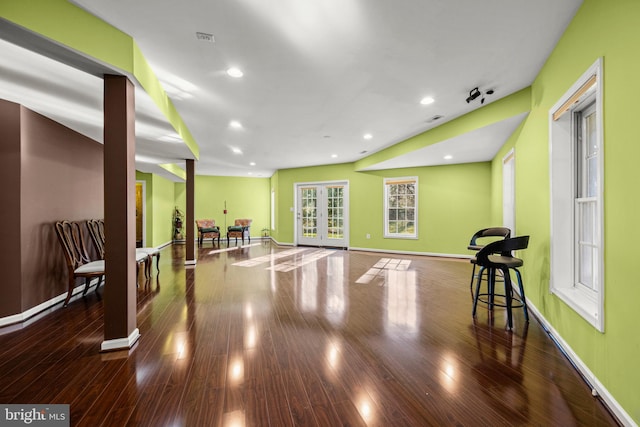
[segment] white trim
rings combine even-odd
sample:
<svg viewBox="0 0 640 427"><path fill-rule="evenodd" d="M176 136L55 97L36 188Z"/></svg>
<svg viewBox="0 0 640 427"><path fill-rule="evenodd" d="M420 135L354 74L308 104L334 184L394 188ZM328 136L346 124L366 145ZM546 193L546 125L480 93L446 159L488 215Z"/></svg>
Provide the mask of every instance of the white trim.
<svg viewBox="0 0 640 427"><path fill-rule="evenodd" d="M502 187L503 191L502 198L502 224L511 230L511 235L516 237L516 210L516 197L515 166L515 148L511 148L502 159ZM511 210L505 203L506 199L506 190L508 190L511 203ZM505 172L510 169L510 177L505 177ZM508 217L510 221L506 222Z"/></svg>
<svg viewBox="0 0 640 427"><path fill-rule="evenodd" d="M297 246L299 244L298 225L298 215L299 203L298 196L300 187L309 186L316 186L325 188L332 185L343 185L344 187L343 203L344 215L343 221L344 227L344 237L343 239L345 244L344 247L348 248L350 241L350 191L349 193L350 182L347 178L343 180L317 181L303 182L293 182L293 199L294 203L293 210L293 223L294 241L293 246ZM325 247L333 247L335 246L328 245Z"/></svg>
<svg viewBox="0 0 640 427"><path fill-rule="evenodd" d="M197 262L196 260L185 260L185 266L195 266Z"/></svg>
<svg viewBox="0 0 640 427"><path fill-rule="evenodd" d="M604 262L605 255L604 218L604 155L603 78L603 58L598 58L589 68L556 103L548 112L549 130L550 225L550 258L549 291L564 302L600 332L604 333L605 287ZM595 89L599 144L598 161L598 187L597 191L598 205L597 245L600 250L598 262L597 280L599 284L599 290L592 296L586 291L575 288L574 250L575 231L574 196L569 196L575 187L575 170L566 166L576 163L573 159L573 144L567 144L574 139L572 126L570 122L571 117L566 115L554 122L553 115L557 110L594 76L596 76Z"/></svg>
<svg viewBox="0 0 640 427"><path fill-rule="evenodd" d="M281 242L276 240L275 238L271 237L271 239L276 245L281 246L289 246L293 247L296 246L295 243L291 242Z"/></svg>
<svg viewBox="0 0 640 427"><path fill-rule="evenodd" d="M353 251L361 251L381 253L387 253L407 255L417 255L438 257L453 258L470 259L473 257L469 255L437 253L429 252L406 251L382 249L366 248L349 247L348 250Z"/></svg>
<svg viewBox="0 0 640 427"><path fill-rule="evenodd" d="M527 298L527 306L530 312L532 312L552 339L583 377L592 390L600 396L608 408L618 419L625 426L638 426L635 422L605 387L597 378L563 338L553 327L534 305Z"/></svg>
<svg viewBox="0 0 640 427"><path fill-rule="evenodd" d="M24 312L0 318L0 329L8 326L17 325L13 330L21 329L44 315L57 309L53 309L52 307L66 299L67 291L61 294L24 311ZM74 288L70 302L73 301L75 296L79 293L83 292L85 287L84 282ZM3 330L0 334L10 332L9 330ZM94 279L92 279L89 286L93 286Z"/></svg>
<svg viewBox="0 0 640 427"><path fill-rule="evenodd" d="M123 338L108 340L103 341L101 345L101 351L103 352L117 350L128 349L132 347L137 341L140 337L139 329L135 328L127 338Z"/></svg>
<svg viewBox="0 0 640 427"><path fill-rule="evenodd" d="M175 241L171 240L157 246L157 250L158 248L159 250L165 247L173 244L174 242Z"/></svg>
<svg viewBox="0 0 640 427"><path fill-rule="evenodd" d="M384 177L383 180L383 238L388 239L408 239L417 240L419 239L418 224L419 213L418 209L419 205L419 197L418 176L408 176L404 177ZM390 185L392 185L392 181L396 181L399 180L413 181L415 188L414 198L415 202L414 209L414 234L409 234L389 233L389 197L388 190Z"/></svg>

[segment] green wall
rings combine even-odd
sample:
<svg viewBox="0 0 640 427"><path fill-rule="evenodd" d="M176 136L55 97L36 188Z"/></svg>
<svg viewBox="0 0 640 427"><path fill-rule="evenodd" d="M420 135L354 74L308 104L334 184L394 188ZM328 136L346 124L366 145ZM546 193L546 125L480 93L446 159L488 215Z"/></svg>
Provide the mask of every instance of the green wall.
<svg viewBox="0 0 640 427"><path fill-rule="evenodd" d="M637 331L640 288L637 283L637 267L633 259L635 242L640 239L640 229L637 225L640 214L640 203L633 195L634 183L640 181L640 169L637 165L640 153L635 125L640 113L637 95L640 85L640 24L640 3L636 0L586 0L532 85L532 109L525 121L492 163L493 190L492 216L495 221L502 213L497 209L501 202L501 158L514 145L516 156L516 226L518 234L531 234L530 246L522 255L525 261L524 278L529 299L636 423L640 422L640 371L637 364L637 356L640 352L640 335ZM604 132L605 298L605 333L600 333L549 291L550 201L548 111L599 56L603 58Z"/></svg>
<svg viewBox="0 0 640 427"><path fill-rule="evenodd" d="M173 212L175 205L174 182L157 175L136 171L136 180L146 182L146 216L145 220L146 232L146 246L151 247L157 247L168 243L172 241L172 224Z"/></svg>
<svg viewBox="0 0 640 427"><path fill-rule="evenodd" d="M206 176L197 175L195 179L195 219L214 219L222 229L226 226L233 225L235 218L249 218L253 220L250 232L252 237L262 236L262 229L270 226L270 178L257 178ZM175 203L184 213L186 205L186 191L184 183L175 183ZM227 212L226 219L223 212L225 208L225 200Z"/></svg>
<svg viewBox="0 0 640 427"><path fill-rule="evenodd" d="M491 183L491 163L486 162L459 165L398 169L380 171L356 172L353 163L325 166L280 170L272 182L277 190L276 232L274 237L279 243L294 243L294 222L295 214L290 208L294 206L294 183L345 180L349 182L350 226L350 247L393 251L447 254L467 254L466 246L470 237L477 229L485 227L490 223ZM418 239L384 239L383 234L384 198L383 191L383 177L418 176ZM371 238L367 239L365 234L370 234Z"/></svg>

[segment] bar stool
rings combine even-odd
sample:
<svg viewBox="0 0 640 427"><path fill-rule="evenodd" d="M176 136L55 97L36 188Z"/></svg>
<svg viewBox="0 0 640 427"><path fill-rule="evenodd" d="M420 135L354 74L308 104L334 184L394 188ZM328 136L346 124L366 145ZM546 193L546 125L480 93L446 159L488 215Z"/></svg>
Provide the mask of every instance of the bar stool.
<svg viewBox="0 0 640 427"><path fill-rule="evenodd" d="M512 307L523 308L525 320L529 322L528 312L521 274L517 267L523 266L523 262L520 258L513 257L511 251L516 250L527 249L530 236L518 236L520 237L508 238L490 243L481 249L476 256L476 263L480 268L478 275L472 314L475 318L478 300L488 305L491 311L494 306L505 307L507 311L508 325L509 329L513 328L512 313ZM495 293L496 271L499 270L503 272L505 292L504 295ZM512 283L509 272L510 268L516 272L519 289L519 298L513 296L513 290ZM486 270L488 277L488 286L487 293L480 293L480 287L482 279L482 275ZM505 304L495 302L495 296L501 296L505 298ZM513 303L514 298L519 304L514 306ZM486 296L486 300L481 298Z"/></svg>
<svg viewBox="0 0 640 427"><path fill-rule="evenodd" d="M468 250L478 251L482 249L485 245L481 243L481 240L485 240L485 238L495 237L499 237L503 239L510 237L511 231L509 228L503 227L492 227L478 230L472 237L468 246ZM472 275L470 281L470 289L472 293L474 280L476 279L476 258L474 257L470 261L473 265Z"/></svg>

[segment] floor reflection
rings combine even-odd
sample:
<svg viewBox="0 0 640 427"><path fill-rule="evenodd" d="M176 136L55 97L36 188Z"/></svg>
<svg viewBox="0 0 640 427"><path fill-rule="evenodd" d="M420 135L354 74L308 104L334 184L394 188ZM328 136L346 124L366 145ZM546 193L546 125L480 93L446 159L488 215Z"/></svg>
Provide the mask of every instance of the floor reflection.
<svg viewBox="0 0 640 427"><path fill-rule="evenodd" d="M509 415L509 419L525 421L529 419L529 413L530 403L527 389L524 384L525 377L522 367L525 353L529 323L524 324L521 336L507 330L494 328L493 322L481 323L474 319L471 327L476 340L479 362L474 365L473 371L489 405L502 408Z"/></svg>
<svg viewBox="0 0 640 427"><path fill-rule="evenodd" d="M386 290L386 310L387 314L385 326L387 334L407 333L413 335L418 334L417 299L417 275L415 271L409 270L386 270L385 288Z"/></svg>

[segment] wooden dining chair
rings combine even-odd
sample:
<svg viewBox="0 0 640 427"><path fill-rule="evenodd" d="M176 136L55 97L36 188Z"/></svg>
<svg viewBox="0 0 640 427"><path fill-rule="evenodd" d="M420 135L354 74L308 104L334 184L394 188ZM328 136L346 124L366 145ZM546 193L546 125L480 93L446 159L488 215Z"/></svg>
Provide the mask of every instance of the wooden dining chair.
<svg viewBox="0 0 640 427"><path fill-rule="evenodd" d="M85 279L85 286L83 296L87 293L93 279L98 278L96 286L96 292L105 274L105 265L104 260L91 261L85 246L82 230L82 223L64 220L55 223L56 234L63 249L68 270L68 292L63 306L67 307L75 288L76 279L80 277Z"/></svg>
<svg viewBox="0 0 640 427"><path fill-rule="evenodd" d="M100 219L91 219L86 221L92 241L100 259L104 260L105 239L104 220ZM136 278L138 277L140 265L144 263L144 268L145 278L150 278L151 274L151 265L153 256L157 256L157 264L159 261L159 250L155 248L136 248Z"/></svg>

